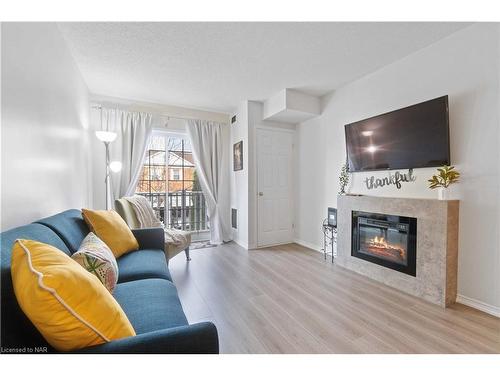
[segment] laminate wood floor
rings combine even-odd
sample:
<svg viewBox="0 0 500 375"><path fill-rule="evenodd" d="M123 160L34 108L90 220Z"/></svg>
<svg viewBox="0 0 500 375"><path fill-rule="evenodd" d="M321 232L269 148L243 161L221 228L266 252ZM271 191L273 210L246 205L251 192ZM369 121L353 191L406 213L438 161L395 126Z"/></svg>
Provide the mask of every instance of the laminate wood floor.
<svg viewBox="0 0 500 375"><path fill-rule="evenodd" d="M191 251L192 262L187 262L181 254L170 261L170 269L189 323L212 320L218 328L221 353L500 353L500 319L459 304L444 309L411 296L325 261L322 254L296 244L292 244L248 251L233 243Z"/></svg>

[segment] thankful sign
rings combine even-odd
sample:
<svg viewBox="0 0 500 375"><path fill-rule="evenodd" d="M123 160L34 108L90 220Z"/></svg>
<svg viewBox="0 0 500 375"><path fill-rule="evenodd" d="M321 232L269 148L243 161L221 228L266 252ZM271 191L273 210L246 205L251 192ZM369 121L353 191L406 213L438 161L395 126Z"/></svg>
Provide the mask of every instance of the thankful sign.
<svg viewBox="0 0 500 375"><path fill-rule="evenodd" d="M376 178L375 176L367 177L365 180L366 187L369 189L372 189L391 185L395 185L400 190L403 182L413 182L416 180L416 176L413 175L413 169L409 169L407 173L402 173L398 171L394 173L388 172L388 176L383 178Z"/></svg>

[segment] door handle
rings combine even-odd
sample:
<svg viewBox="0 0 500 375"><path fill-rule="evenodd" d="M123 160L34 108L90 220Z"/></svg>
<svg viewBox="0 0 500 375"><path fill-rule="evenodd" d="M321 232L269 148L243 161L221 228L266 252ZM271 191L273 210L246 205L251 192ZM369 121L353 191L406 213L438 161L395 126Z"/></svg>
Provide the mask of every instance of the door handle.
<svg viewBox="0 0 500 375"><path fill-rule="evenodd" d="M265 194L263 192L259 192L258 194L259 196L263 196Z"/></svg>

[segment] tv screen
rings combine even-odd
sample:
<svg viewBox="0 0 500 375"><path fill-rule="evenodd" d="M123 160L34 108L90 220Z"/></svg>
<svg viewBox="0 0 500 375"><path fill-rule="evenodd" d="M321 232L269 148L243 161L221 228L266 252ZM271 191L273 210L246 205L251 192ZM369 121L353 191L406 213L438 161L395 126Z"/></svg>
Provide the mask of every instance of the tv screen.
<svg viewBox="0 0 500 375"><path fill-rule="evenodd" d="M448 95L370 118L346 125L345 132L349 168L351 172L362 171L435 167L450 164L448 113Z"/></svg>

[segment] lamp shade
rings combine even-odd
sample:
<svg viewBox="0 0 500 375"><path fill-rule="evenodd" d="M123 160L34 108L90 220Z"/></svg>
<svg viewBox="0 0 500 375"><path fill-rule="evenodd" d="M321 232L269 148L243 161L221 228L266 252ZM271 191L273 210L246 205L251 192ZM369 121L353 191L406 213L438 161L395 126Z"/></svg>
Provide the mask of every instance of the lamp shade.
<svg viewBox="0 0 500 375"><path fill-rule="evenodd" d="M110 143L114 141L117 137L117 133L108 131L96 131L95 134L98 139L103 142L106 142Z"/></svg>

